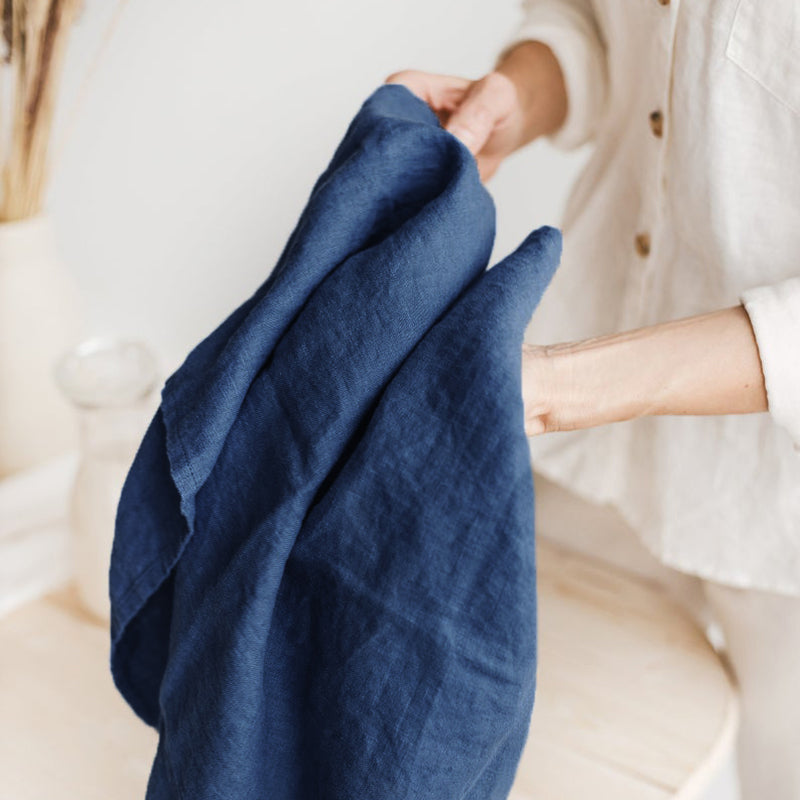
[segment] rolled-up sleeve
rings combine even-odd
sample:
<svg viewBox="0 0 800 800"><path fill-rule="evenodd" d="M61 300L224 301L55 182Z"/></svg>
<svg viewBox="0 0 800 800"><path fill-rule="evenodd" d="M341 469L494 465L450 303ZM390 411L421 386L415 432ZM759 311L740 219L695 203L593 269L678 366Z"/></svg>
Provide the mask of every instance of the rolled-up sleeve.
<svg viewBox="0 0 800 800"><path fill-rule="evenodd" d="M605 46L599 31L590 0L522 0L522 18L502 48L502 52L523 41L536 41L544 43L551 49L559 63L566 86L568 105L566 117L561 127L548 137L553 145L566 151L575 148L592 139L605 106L608 86Z"/></svg>
<svg viewBox="0 0 800 800"><path fill-rule="evenodd" d="M775 284L758 286L743 291L739 297L749 316L759 351L767 394L768 409L775 422L782 426L792 437L795 450L800 451L800 277L793 277Z"/></svg>

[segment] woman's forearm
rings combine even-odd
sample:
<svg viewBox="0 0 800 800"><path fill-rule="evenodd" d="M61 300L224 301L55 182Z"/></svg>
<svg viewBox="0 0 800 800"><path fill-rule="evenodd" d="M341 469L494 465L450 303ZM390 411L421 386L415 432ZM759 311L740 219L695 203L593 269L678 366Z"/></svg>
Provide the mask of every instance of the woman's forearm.
<svg viewBox="0 0 800 800"><path fill-rule="evenodd" d="M514 83L524 118L521 146L540 136L552 133L558 129L565 119L567 108L567 97L564 79L558 62L550 48L540 42L524 41L501 53L496 62L495 71L504 74Z"/></svg>
<svg viewBox="0 0 800 800"><path fill-rule="evenodd" d="M741 305L726 309L615 334L580 341L530 348L523 377L526 397L526 419L531 433L588 427L653 414L738 414L767 410L767 398L756 340L746 311Z"/></svg>

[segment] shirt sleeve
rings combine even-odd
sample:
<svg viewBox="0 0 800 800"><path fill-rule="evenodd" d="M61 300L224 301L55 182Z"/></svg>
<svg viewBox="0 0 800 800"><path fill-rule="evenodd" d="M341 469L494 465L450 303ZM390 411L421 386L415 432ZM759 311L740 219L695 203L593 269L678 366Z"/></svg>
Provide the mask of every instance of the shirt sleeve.
<svg viewBox="0 0 800 800"><path fill-rule="evenodd" d="M739 297L749 316L757 343L764 376L769 410L774 420L790 434L796 451L800 451L800 277L793 277L775 284L758 286L743 291Z"/></svg>
<svg viewBox="0 0 800 800"><path fill-rule="evenodd" d="M577 147L592 139L605 105L608 86L605 46L599 31L590 0L522 0L522 18L502 48L501 53L521 42L533 40L544 43L551 49L559 63L567 90L568 105L566 117L561 127L547 138L559 149L569 150Z"/></svg>

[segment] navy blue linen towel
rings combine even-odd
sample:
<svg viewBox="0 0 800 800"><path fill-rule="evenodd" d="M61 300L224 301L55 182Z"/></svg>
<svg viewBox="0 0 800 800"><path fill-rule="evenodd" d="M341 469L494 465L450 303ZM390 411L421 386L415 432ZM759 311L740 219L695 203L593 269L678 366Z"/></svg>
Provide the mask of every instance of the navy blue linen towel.
<svg viewBox="0 0 800 800"><path fill-rule="evenodd" d="M160 732L147 789L147 800L445 800L507 798L528 731L537 675L533 483L521 392L521 346L524 329L557 266L562 240L556 228L540 227L509 257L489 269L496 213L469 151L440 125L432 109L401 85L383 85L364 102L318 181L273 271L255 293L194 348L169 379L128 474L118 506L109 580L112 613L110 665L115 684L138 716Z"/></svg>

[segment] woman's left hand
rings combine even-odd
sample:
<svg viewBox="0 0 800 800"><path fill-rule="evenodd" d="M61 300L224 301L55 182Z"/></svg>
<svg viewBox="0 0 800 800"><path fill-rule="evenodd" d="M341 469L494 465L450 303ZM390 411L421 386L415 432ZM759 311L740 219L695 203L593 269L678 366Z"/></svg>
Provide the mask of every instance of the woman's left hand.
<svg viewBox="0 0 800 800"><path fill-rule="evenodd" d="M578 341L540 346L524 343L522 347L522 390L525 409L525 430L528 435L585 428L652 414L734 414L768 411L767 396L756 340L745 308L739 306L614 334Z"/></svg>
<svg viewBox="0 0 800 800"><path fill-rule="evenodd" d="M522 358L522 383L525 412L525 433L529 436L556 431L562 431L590 427L614 421L618 417L609 410L615 406L608 390L612 387L607 376L592 375L596 368L587 359L573 358L569 355L578 343L541 346L524 343Z"/></svg>
<svg viewBox="0 0 800 800"><path fill-rule="evenodd" d="M522 387L525 416L525 432L528 437L551 431L553 405L551 397L553 393L553 383L551 367L545 347L523 343L522 348Z"/></svg>

